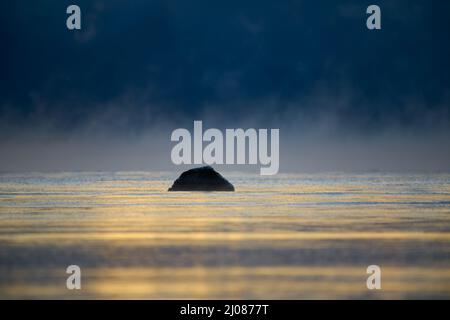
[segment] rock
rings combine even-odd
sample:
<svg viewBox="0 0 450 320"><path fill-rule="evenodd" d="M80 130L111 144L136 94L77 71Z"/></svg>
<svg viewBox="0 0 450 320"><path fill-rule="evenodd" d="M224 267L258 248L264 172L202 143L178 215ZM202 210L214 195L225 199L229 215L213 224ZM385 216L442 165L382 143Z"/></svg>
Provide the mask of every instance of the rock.
<svg viewBox="0 0 450 320"><path fill-rule="evenodd" d="M223 177L210 166L202 167L191 169L182 173L178 179L176 179L172 186L168 191L234 191L234 186Z"/></svg>

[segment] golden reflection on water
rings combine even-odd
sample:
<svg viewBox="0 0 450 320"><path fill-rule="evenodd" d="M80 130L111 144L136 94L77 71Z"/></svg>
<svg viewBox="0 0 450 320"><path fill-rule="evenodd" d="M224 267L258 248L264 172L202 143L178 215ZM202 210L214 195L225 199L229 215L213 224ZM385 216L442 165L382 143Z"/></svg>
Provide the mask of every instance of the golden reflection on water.
<svg viewBox="0 0 450 320"><path fill-rule="evenodd" d="M313 267L234 267L220 268L219 267L197 267L173 268L107 268L83 269L83 285L80 291L69 291L59 284L65 283L65 275L59 270L47 270L53 276L46 279L45 284L38 281L25 282L20 280L4 286L4 298L33 298L37 297L123 299L220 299L226 297L232 297L238 299L338 299L355 298L398 299L410 297L414 299L419 291L421 296L437 297L450 295L450 270L446 268L436 268L429 270L412 267L383 267L382 291L368 291L365 285L366 275L363 271L366 266ZM13 274L16 279L23 279L30 276L30 270Z"/></svg>
<svg viewBox="0 0 450 320"><path fill-rule="evenodd" d="M159 173L62 173L56 174L2 175L0 179L0 298L75 298L226 299L253 298L257 299L412 298L450 298L450 175L314 175L280 176L270 179L248 175L230 175L230 179L236 186L236 193L166 193L173 176ZM82 291L70 291L65 288L65 267L77 263L82 269ZM366 287L366 267L377 263L382 269L382 291L369 291Z"/></svg>

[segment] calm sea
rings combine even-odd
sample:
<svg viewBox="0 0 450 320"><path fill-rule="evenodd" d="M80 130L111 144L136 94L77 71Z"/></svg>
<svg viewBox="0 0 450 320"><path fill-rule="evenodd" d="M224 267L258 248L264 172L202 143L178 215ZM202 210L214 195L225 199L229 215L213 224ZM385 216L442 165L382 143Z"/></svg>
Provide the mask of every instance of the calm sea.
<svg viewBox="0 0 450 320"><path fill-rule="evenodd" d="M450 298L450 174L325 174L279 175L271 177L238 173L223 174L237 187L235 193L168 193L167 189L178 174L147 172L77 173L35 174L0 174L0 298L46 298L71 299L75 298L196 299L305 299L377 298ZM66 285L66 268L70 265L79 265L82 272L82 290L67 290ZM368 265L381 266L382 290L367 290Z"/></svg>

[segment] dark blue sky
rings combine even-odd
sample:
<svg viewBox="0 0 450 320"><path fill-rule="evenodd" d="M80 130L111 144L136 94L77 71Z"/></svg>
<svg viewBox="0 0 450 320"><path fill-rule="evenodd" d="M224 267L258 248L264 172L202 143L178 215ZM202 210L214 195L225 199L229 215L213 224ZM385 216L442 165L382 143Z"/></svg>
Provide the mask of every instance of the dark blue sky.
<svg viewBox="0 0 450 320"><path fill-rule="evenodd" d="M216 116L221 124L231 127L235 124L252 126L257 124L289 128L290 135L301 134L289 120L299 118L303 129L310 122L326 123L331 117L335 133L371 138L387 128L419 135L426 132L434 142L433 131L447 139L450 120L450 2L441 0L340 1L336 0L304 1L169 1L117 1L1 1L0 8L0 134L12 144L19 133L24 140L38 132L45 132L46 139L73 137L87 128L92 135L101 131L102 137L139 136L162 123L171 122L174 126ZM81 6L82 13L82 31L70 31L65 28L66 8L71 3ZM366 7L376 3L382 8L382 31L369 31L366 27Z"/></svg>

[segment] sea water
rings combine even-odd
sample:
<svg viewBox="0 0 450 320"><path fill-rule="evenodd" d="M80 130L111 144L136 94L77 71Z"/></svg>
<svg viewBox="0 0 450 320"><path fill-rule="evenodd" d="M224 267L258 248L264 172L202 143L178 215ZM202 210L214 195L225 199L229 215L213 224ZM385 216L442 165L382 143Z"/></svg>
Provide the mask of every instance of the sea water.
<svg viewBox="0 0 450 320"><path fill-rule="evenodd" d="M450 174L389 174L385 173L349 174L306 174L266 176L240 173L222 173L236 187L236 192L166 192L179 173L149 172L76 172L52 173L0 174L0 298L46 298L69 299L78 298L171 299L309 299L362 298L450 298ZM66 285L66 267L77 264L81 269L81 290L67 290ZM379 265L382 273L381 290L367 290L368 265Z"/></svg>

